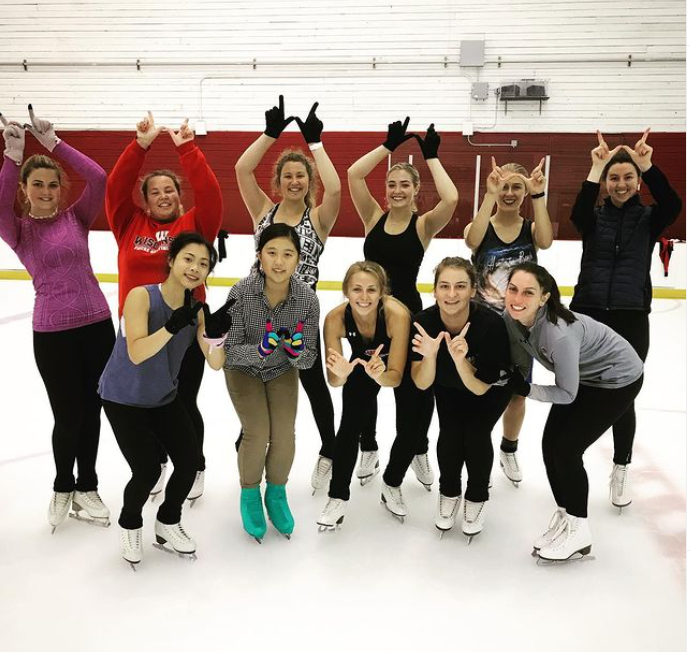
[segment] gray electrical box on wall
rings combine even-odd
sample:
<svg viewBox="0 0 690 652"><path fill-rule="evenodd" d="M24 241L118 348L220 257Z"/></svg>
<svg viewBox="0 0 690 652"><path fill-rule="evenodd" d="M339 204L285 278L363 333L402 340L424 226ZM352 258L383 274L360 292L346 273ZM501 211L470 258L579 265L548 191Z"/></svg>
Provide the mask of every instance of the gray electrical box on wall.
<svg viewBox="0 0 690 652"><path fill-rule="evenodd" d="M488 98L489 90L489 84L486 82L473 82L471 87L471 91L472 99L477 100L485 100Z"/></svg>
<svg viewBox="0 0 690 652"><path fill-rule="evenodd" d="M469 40L465 41L461 41L460 48L460 66L481 67L485 65L485 42L482 40Z"/></svg>

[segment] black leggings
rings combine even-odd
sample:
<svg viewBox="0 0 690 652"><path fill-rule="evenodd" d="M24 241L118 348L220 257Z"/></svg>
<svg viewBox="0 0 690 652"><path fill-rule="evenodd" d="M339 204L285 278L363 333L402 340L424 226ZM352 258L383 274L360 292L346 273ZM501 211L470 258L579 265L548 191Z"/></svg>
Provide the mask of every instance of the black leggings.
<svg viewBox="0 0 690 652"><path fill-rule="evenodd" d="M335 453L335 442L336 438L334 424L334 411L332 399L325 377L322 361L320 334L317 338L317 357L312 367L304 370L299 370L299 376L300 382L308 397L316 424L319 431L322 444L318 454L333 460ZM235 448L238 453L243 434L241 431L235 443Z"/></svg>
<svg viewBox="0 0 690 652"><path fill-rule="evenodd" d="M322 348L320 334L317 333L317 357L312 367L299 371L300 382L306 393L310 403L312 411L321 439L320 455L332 459L334 455L335 443L334 409L331 395L326 380L322 360Z"/></svg>
<svg viewBox="0 0 690 652"><path fill-rule="evenodd" d="M359 439L361 431L364 426L365 418L371 411L381 388L379 384L369 377L362 366L357 365L354 369L343 387L341 420L335 440L332 473L328 497L349 500L350 496L350 491L349 487L357 459Z"/></svg>
<svg viewBox="0 0 690 652"><path fill-rule="evenodd" d="M579 312L588 315L611 328L629 342L643 362L647 359L650 343L650 330L648 314L644 311L624 310L614 310L610 311L594 309L580 309ZM634 401L628 409L613 425L614 455L613 460L615 464L625 465L630 463L632 459L633 446L636 429L636 418Z"/></svg>
<svg viewBox="0 0 690 652"><path fill-rule="evenodd" d="M97 490L98 480L95 467L99 443L101 400L97 392L98 382L114 346L115 334L112 321L108 319L97 323L64 331L54 332L33 332L33 341L35 360L47 391L55 421L52 437L52 445L56 468L53 490L57 492L86 491ZM78 476L75 483L74 472L76 459Z"/></svg>
<svg viewBox="0 0 690 652"><path fill-rule="evenodd" d="M402 381L401 386L395 389L396 413L396 427L400 426L401 413L406 419L411 417L418 430L417 434L414 438L416 443L412 458L416 455L427 454L429 445L428 430L433 416L434 402L433 392L431 389L423 391L418 389L411 379L409 369L405 372L408 382L403 388L406 378ZM376 429L378 414L378 403L374 402L364 423L360 437L360 447L362 451L378 451L378 444L376 438Z"/></svg>
<svg viewBox="0 0 690 652"><path fill-rule="evenodd" d="M424 454L428 451L428 432L434 409L434 395L432 389L422 390L418 389L411 378L410 362L408 361L401 383L398 387L394 389L396 410L396 436L391 449L389 461L383 476L384 482L390 486L397 487L401 485L408 469L415 455Z"/></svg>
<svg viewBox="0 0 690 652"><path fill-rule="evenodd" d="M462 484L461 477L463 468L466 464L468 477L465 498L473 502L482 502L489 499L488 487L494 456L491 433L511 398L511 393L507 388L495 386L491 388L481 397L468 391L434 385L434 390L440 429L437 450L438 461L440 472L439 488L442 495L450 497L460 496L462 492Z"/></svg>
<svg viewBox="0 0 690 652"><path fill-rule="evenodd" d="M135 529L143 526L142 510L160 474L158 449L161 444L169 454L174 466L174 470L165 488L165 498L158 510L157 518L161 523L172 524L180 523L182 506L193 484L199 463L198 444L193 424L180 398L176 397L172 403L157 408L144 408L124 405L104 400L103 405L121 451L132 471L132 477L124 489L123 505L118 522L122 528Z"/></svg>
<svg viewBox="0 0 690 652"><path fill-rule="evenodd" d="M567 405L553 404L545 425L542 443L543 458L554 498L558 506L565 509L569 515L587 518L588 481L582 458L585 451L591 445L629 409L643 384L643 376L636 381L622 388L610 389L580 385L575 400Z"/></svg>
<svg viewBox="0 0 690 652"><path fill-rule="evenodd" d="M183 359L178 377L178 396L188 414L193 426L198 445L199 455L199 464L198 471L205 471L205 458L203 454L203 448L205 429L203 418L198 408L197 399L205 368L205 358L196 340L188 348ZM159 444L158 449L159 464L167 463L168 454L163 446Z"/></svg>
<svg viewBox="0 0 690 652"><path fill-rule="evenodd" d="M329 493L329 497L349 500L350 493L349 486L356 463L361 433L375 405L381 386L369 377L361 366L356 366L343 387L341 420L335 442L335 454L333 460L333 472ZM405 372L400 386L395 388L396 404L396 436L391 450L389 463L384 474L384 481L391 486L400 486L413 457L420 446L419 439L426 435L431 417L425 421L424 417L429 411L426 405L419 401L431 402L431 415L433 411L433 395L431 391L421 392L412 382L408 368Z"/></svg>

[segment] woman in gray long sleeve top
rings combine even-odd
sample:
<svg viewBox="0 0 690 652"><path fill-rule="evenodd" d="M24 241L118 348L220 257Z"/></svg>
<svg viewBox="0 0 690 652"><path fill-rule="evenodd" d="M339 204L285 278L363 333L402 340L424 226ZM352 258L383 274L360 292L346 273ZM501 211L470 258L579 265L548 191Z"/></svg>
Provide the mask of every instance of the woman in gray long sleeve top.
<svg viewBox="0 0 690 652"><path fill-rule="evenodd" d="M511 269L507 290L505 318L511 343L511 355L516 366L524 372L532 357L555 374L555 385L528 384L520 372L514 372L509 383L514 392L533 399L553 403L544 431L542 443L543 455L549 481L558 508L547 531L533 544L541 559L564 560L576 555L590 553L592 540L587 521L588 482L582 459L584 453L632 404L642 385L643 363L630 344L610 328L586 316L571 312L562 305L557 284L547 270L533 263L522 263Z"/></svg>

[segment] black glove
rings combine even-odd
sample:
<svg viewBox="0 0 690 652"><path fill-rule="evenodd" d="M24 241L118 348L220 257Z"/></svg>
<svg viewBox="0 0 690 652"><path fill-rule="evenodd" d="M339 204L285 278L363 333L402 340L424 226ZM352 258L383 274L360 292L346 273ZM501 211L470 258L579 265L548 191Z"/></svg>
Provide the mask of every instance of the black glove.
<svg viewBox="0 0 690 652"><path fill-rule="evenodd" d="M304 123L299 117L294 117L304 137L307 144L311 144L320 142L323 129L323 122L317 117L315 112L319 104L318 102L315 102L312 107Z"/></svg>
<svg viewBox="0 0 690 652"><path fill-rule="evenodd" d="M279 105L273 107L269 110L265 112L266 128L264 132L267 136L277 139L283 131L295 118L292 116L285 118L284 103L284 99L281 94L279 97Z"/></svg>
<svg viewBox="0 0 690 652"><path fill-rule="evenodd" d="M418 142L424 158L426 160L438 158L438 151L441 140L432 123L427 130L424 139L417 135L414 136Z"/></svg>
<svg viewBox="0 0 690 652"><path fill-rule="evenodd" d="M236 301L236 297L227 301L220 309L212 314L208 305L204 303L203 309L205 320L205 332L208 338L214 339L224 337L228 332L232 324L232 318L229 310Z"/></svg>
<svg viewBox="0 0 690 652"><path fill-rule="evenodd" d="M519 370L514 369L511 373L506 386L511 390L512 393L520 396L527 397L531 389L531 385L524 378Z"/></svg>
<svg viewBox="0 0 690 652"><path fill-rule="evenodd" d="M167 331L174 335L181 331L185 327L194 325L194 321L197 316L199 310L202 306L202 302L193 301L192 291L186 288L184 302L182 306L174 311L164 326Z"/></svg>
<svg viewBox="0 0 690 652"><path fill-rule="evenodd" d="M399 146L407 140L414 137L414 134L405 134L410 120L409 115L402 124L399 120L388 125L388 131L387 138L382 145L392 152Z"/></svg>

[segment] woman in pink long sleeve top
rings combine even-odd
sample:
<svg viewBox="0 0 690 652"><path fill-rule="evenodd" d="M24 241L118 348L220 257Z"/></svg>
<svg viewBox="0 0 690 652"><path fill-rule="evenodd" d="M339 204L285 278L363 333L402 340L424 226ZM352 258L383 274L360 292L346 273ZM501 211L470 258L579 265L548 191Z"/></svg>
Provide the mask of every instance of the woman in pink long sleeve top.
<svg viewBox="0 0 690 652"><path fill-rule="evenodd" d="M33 315L34 347L35 358L46 388L55 420L52 439L56 473L48 515L53 530L63 522L72 506L75 514L103 525L109 524L109 511L97 494L98 482L95 466L99 442L101 401L97 393L98 381L114 344L115 336L109 307L91 268L88 246L88 232L101 208L105 190L106 174L99 165L58 138L51 123L35 117L29 104L32 125L25 126L49 152L63 160L86 181L86 188L76 202L65 209L61 208L62 189L67 177L58 162L46 155L35 155L24 161L25 128L17 123L10 123L3 117L5 147L0 179L0 236L12 248L31 275L36 293ZM16 215L14 207L18 187L23 210ZM73 473L76 460L77 480Z"/></svg>

